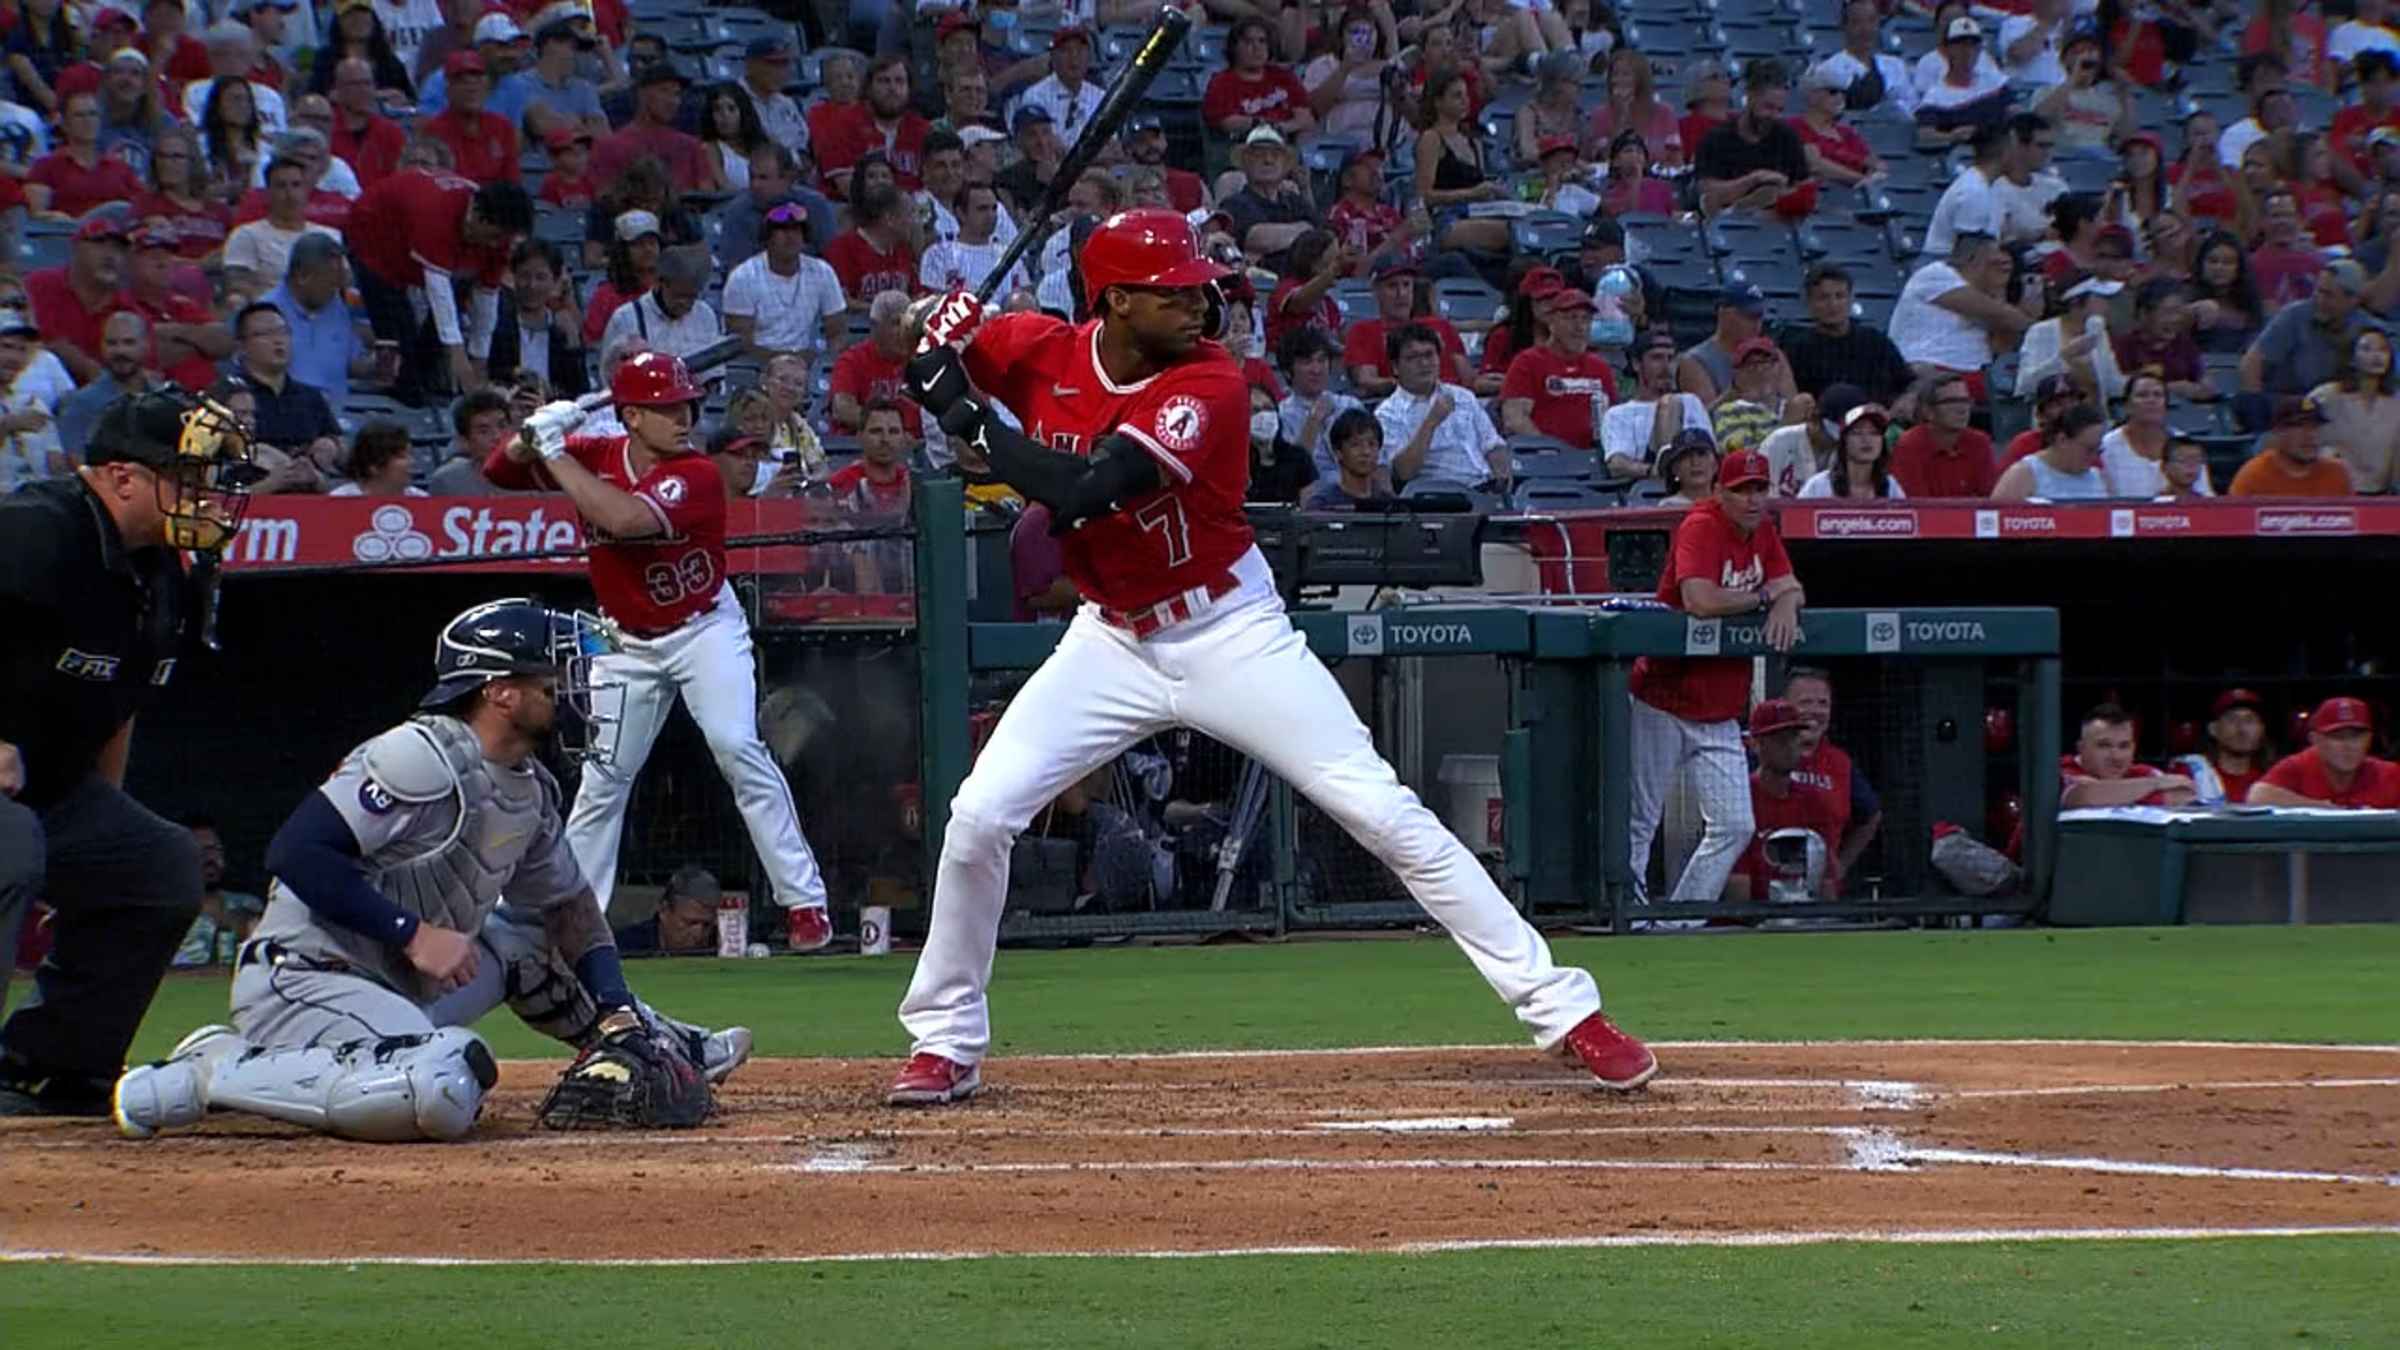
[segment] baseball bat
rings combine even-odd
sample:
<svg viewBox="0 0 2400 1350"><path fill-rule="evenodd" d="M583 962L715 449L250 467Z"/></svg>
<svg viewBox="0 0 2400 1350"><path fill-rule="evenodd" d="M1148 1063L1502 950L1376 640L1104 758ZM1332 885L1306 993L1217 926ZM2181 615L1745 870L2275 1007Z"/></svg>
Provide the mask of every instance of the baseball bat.
<svg viewBox="0 0 2400 1350"><path fill-rule="evenodd" d="M978 300L988 304L1007 275L1032 250L1038 248L1053 231L1052 219L1063 206L1074 183L1100 154L1187 35L1193 21L1186 11L1171 5L1163 9L1155 25L1131 59L1118 72L1089 121L1061 163L1026 229L1021 230L974 292Z"/></svg>

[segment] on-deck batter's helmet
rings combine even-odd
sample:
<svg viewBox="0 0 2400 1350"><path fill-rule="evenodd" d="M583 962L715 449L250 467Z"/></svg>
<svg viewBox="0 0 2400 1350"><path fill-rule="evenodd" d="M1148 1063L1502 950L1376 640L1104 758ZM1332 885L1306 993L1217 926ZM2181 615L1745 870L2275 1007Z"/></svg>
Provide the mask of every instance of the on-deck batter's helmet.
<svg viewBox="0 0 2400 1350"><path fill-rule="evenodd" d="M1079 266L1086 295L1094 301L1111 285L1175 288L1205 285L1230 275L1229 270L1204 256L1191 226L1184 216L1168 209L1148 208L1123 211L1105 220L1084 245Z"/></svg>
<svg viewBox="0 0 2400 1350"><path fill-rule="evenodd" d="M601 716L594 705L591 659L616 649L613 631L604 620L585 612L552 610L528 598L506 598L477 605L452 619L437 636L435 654L436 682L418 704L424 710L445 709L494 680L521 675L555 676L560 710L553 731L562 750L575 759L607 759L598 732L615 719Z"/></svg>
<svg viewBox="0 0 2400 1350"><path fill-rule="evenodd" d="M705 392L694 380L680 357L658 351L644 351L620 363L611 378L611 399L619 406L666 406L698 402L705 398Z"/></svg>

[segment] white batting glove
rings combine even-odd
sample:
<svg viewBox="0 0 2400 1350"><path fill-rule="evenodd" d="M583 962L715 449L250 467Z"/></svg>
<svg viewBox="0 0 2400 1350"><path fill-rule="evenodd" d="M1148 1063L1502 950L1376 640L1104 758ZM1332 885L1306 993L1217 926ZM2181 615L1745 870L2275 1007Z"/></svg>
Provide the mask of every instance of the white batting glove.
<svg viewBox="0 0 2400 1350"><path fill-rule="evenodd" d="M574 401L555 401L544 405L528 418L524 426L526 438L545 462L555 460L565 454L567 436L582 424L589 412Z"/></svg>
<svg viewBox="0 0 2400 1350"><path fill-rule="evenodd" d="M952 289L924 311L921 331L916 351L921 353L938 346L949 345L963 348L984 319L986 306L973 293L963 289Z"/></svg>

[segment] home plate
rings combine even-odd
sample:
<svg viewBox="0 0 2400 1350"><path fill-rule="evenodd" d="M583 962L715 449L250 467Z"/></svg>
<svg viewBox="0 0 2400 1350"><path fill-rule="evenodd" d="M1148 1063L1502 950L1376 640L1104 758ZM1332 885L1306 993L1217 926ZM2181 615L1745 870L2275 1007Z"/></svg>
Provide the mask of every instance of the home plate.
<svg viewBox="0 0 2400 1350"><path fill-rule="evenodd" d="M1311 1122L1312 1129L1339 1132L1458 1132L1507 1130L1513 1127L1515 1121L1511 1117L1437 1116L1373 1120L1354 1120Z"/></svg>

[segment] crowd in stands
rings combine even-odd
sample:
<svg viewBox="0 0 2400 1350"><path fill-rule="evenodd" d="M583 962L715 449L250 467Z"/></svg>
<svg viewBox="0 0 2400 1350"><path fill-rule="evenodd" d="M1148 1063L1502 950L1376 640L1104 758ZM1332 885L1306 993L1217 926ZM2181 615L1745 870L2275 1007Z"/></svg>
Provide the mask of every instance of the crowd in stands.
<svg viewBox="0 0 2400 1350"><path fill-rule="evenodd" d="M1178 208L1230 266L1227 343L1255 386L1253 497L1330 509L1458 490L1475 506L1584 505L1693 500L1717 456L1765 452L1779 496L2043 499L2346 495L2390 490L2400 426L2388 317L2400 312L2400 41L2383 0L2134 6L2062 0L1816 4L1473 0L1328 4L1203 0L1204 21L1156 93L1069 190L1062 226L1002 284L1003 304L1073 314L1072 222L1136 205ZM0 487L66 471L108 397L153 381L247 393L280 492L479 491L466 397L494 389L508 408L591 389L633 350L692 353L730 334L749 345L702 431L716 452L765 455L734 487L757 496L825 491L866 456L871 409L888 402L904 430L900 464L930 472L948 456L900 387L907 297L977 283L1031 218L1158 0L925 1L825 22L655 0L323 0L14 0L0 11L0 202L17 220L19 266L0 279Z"/></svg>

